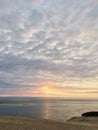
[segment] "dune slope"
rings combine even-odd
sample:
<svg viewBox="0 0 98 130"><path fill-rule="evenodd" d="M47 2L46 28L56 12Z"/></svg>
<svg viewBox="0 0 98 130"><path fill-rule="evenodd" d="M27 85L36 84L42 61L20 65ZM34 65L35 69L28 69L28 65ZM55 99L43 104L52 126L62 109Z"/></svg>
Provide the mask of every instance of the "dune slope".
<svg viewBox="0 0 98 130"><path fill-rule="evenodd" d="M88 125L85 124L85 125L79 121L77 121L81 119L79 118L72 119L65 123L59 122L48 120L38 120L29 118L25 118L9 117L0 117L0 130L98 130L98 126L96 125L91 125L91 123L86 124ZM76 121L73 121L74 120Z"/></svg>

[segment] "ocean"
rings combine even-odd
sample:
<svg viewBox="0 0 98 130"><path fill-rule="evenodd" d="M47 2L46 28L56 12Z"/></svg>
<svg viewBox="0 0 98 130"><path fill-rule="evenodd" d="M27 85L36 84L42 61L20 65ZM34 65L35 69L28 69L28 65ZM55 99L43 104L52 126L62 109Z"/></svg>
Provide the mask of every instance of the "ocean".
<svg viewBox="0 0 98 130"><path fill-rule="evenodd" d="M0 116L14 116L25 117L29 117L39 119L47 119L59 121L65 122L66 121L72 117L77 116L81 116L82 113L89 111L98 111L98 101L91 100L70 100L55 98L56 99L44 98L33 98L21 97L23 98L17 97L1 97L0 100Z"/></svg>

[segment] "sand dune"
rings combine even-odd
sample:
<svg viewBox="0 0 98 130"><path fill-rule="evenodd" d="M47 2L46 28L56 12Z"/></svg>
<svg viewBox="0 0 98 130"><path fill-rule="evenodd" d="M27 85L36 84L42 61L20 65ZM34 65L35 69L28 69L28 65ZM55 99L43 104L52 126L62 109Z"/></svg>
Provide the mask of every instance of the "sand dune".
<svg viewBox="0 0 98 130"><path fill-rule="evenodd" d="M95 118L78 117L75 117L71 119L65 123L59 122L48 120L38 120L29 118L25 118L9 117L0 117L0 130L98 130L98 118L93 117Z"/></svg>

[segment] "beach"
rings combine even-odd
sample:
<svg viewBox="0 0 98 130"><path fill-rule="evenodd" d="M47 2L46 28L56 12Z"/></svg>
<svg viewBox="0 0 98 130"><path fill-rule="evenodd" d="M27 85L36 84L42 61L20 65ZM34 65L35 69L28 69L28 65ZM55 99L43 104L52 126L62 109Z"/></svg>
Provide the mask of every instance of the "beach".
<svg viewBox="0 0 98 130"><path fill-rule="evenodd" d="M40 119L25 118L21 117L7 117L1 116L0 119L0 130L98 130L98 117L74 117L69 120L66 122L59 122L50 120Z"/></svg>

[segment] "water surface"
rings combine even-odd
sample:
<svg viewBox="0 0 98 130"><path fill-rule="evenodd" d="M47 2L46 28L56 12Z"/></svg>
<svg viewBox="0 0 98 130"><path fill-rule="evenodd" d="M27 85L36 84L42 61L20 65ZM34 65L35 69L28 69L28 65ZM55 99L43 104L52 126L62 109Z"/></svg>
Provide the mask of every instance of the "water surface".
<svg viewBox="0 0 98 130"><path fill-rule="evenodd" d="M18 116L27 117L45 119L49 119L59 121L65 121L69 119L74 116L80 116L83 112L90 111L98 111L98 101L74 100L57 99L39 98L15 98L9 97L11 98L0 98L0 115L7 116Z"/></svg>

